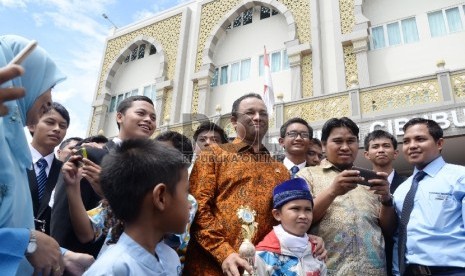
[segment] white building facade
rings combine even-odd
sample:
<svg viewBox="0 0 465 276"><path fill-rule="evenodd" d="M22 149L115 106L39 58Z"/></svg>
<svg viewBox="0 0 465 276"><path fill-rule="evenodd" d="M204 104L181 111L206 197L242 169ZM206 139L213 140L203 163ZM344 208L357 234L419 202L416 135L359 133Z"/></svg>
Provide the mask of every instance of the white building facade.
<svg viewBox="0 0 465 276"><path fill-rule="evenodd" d="M318 131L326 120L333 117L349 116L361 127L361 138L371 130L378 128L385 129L402 138L401 128L407 119L420 116L436 119L444 129L446 137L451 137L451 148L464 143L465 121L465 2L456 0L433 1L363 0L271 0L259 1L237 0L206 0L189 2L148 19L114 31L107 39L89 125L88 135L95 135L100 129L109 137L117 135L115 112L118 102L130 95L148 95L156 104L158 131L169 129L191 135L199 119L208 118L219 123L230 135L234 136L228 114L235 99L249 92L262 93L264 84L263 69L264 46L268 52L276 100L274 117L270 121L270 135L276 136L282 123L295 116L304 118ZM465 164L465 157L459 157L451 150L449 161Z"/></svg>

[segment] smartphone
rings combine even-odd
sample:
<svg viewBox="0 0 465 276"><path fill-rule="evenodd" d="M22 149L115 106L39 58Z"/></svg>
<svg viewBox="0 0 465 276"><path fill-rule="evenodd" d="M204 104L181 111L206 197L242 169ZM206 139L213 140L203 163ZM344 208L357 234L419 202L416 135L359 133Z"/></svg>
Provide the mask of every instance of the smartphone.
<svg viewBox="0 0 465 276"><path fill-rule="evenodd" d="M13 64L20 65L36 47L37 45L37 41L33 40L26 45L26 47L21 50L9 63L9 64Z"/></svg>
<svg viewBox="0 0 465 276"><path fill-rule="evenodd" d="M87 151L85 147L81 147L74 152L73 155L77 155L82 157L83 158L87 158ZM76 166L81 167L85 164L81 161L83 160L76 161Z"/></svg>
<svg viewBox="0 0 465 276"><path fill-rule="evenodd" d="M350 169L352 170L356 170L360 172L360 174L359 175L365 179L360 183L357 184L368 186L372 187L372 184L368 182L368 180L375 179L384 179L384 177L377 175L376 172L371 170L354 166Z"/></svg>

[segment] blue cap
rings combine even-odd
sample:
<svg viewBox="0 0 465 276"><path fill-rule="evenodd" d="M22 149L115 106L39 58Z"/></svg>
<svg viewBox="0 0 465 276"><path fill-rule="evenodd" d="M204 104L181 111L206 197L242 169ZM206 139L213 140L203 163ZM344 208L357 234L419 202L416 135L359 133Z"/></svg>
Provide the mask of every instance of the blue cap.
<svg viewBox="0 0 465 276"><path fill-rule="evenodd" d="M313 199L307 184L305 180L301 178L293 178L282 183L276 186L273 191L273 208L275 209L279 208L285 204L290 201L299 199L303 199L311 201L313 207Z"/></svg>

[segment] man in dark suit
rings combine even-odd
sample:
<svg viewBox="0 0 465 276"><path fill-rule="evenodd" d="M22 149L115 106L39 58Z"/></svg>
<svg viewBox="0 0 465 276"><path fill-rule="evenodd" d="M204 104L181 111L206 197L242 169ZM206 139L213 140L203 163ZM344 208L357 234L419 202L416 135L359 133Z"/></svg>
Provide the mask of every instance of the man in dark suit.
<svg viewBox="0 0 465 276"><path fill-rule="evenodd" d="M95 171L100 171L99 165L105 154L120 145L123 140L135 138L149 138L154 132L156 128L156 117L153 102L148 97L142 96L133 96L125 99L118 105L116 119L118 126L119 132L118 136L109 141L100 148L95 146L85 146L87 150L88 159L96 169ZM104 237L97 241L91 241L87 243L80 242L75 233L70 218L68 201L66 189L66 185L60 172L60 178L56 188L54 204L52 210L51 236L56 239L61 246L74 251L78 252L91 254L96 257L103 243ZM85 209L89 210L96 207L101 199L100 195L95 190L99 188L98 173L82 178L80 188L81 196Z"/></svg>
<svg viewBox="0 0 465 276"><path fill-rule="evenodd" d="M284 148L285 156L282 161L284 165L289 170L291 177L295 177L298 171L307 166L307 154L313 134L313 130L304 119L295 117L290 119L283 124L280 129L280 134L279 143Z"/></svg>
<svg viewBox="0 0 465 276"><path fill-rule="evenodd" d="M388 174L388 180L390 184L390 192L392 195L399 185L407 179L407 178L398 174L394 169L392 164L399 154L397 147L397 141L393 135L383 130L376 130L371 132L365 137L364 144L365 151L364 154L365 158L369 160L372 164L374 172L384 172ZM392 275L392 266L393 244L392 237L385 237L386 266L388 275Z"/></svg>
<svg viewBox="0 0 465 276"><path fill-rule="evenodd" d="M32 140L29 146L33 160L33 168L27 170L31 195L33 202L33 207L36 229L49 235L50 231L50 222L51 210L49 203L52 192L55 187L63 163L57 159L54 153L55 147L59 145L65 136L70 122L69 113L61 104L54 102L50 110L41 117L37 124L27 126L32 136Z"/></svg>

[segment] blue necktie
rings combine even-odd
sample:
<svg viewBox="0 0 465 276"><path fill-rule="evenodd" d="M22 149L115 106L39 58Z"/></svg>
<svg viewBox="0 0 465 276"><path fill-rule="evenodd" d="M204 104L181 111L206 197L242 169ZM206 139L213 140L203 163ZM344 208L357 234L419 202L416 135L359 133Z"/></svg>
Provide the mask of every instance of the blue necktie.
<svg viewBox="0 0 465 276"><path fill-rule="evenodd" d="M425 177L426 173L424 171L420 171L414 176L411 187L406 196L404 200L403 206L400 219L399 228L398 255L399 253L399 269L400 275L404 274L406 268L405 263L406 258L405 258L407 235L407 225L409 221L411 212L413 208L415 195L418 187L419 182Z"/></svg>
<svg viewBox="0 0 465 276"><path fill-rule="evenodd" d="M37 165L39 169L39 173L37 176L38 196L39 202L39 204L44 194L47 180L46 169L48 165L46 160L44 158L40 158L37 162L36 165Z"/></svg>
<svg viewBox="0 0 465 276"><path fill-rule="evenodd" d="M293 166L291 169L291 178L295 178L298 171L300 170L298 166Z"/></svg>

